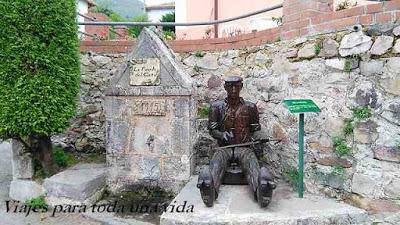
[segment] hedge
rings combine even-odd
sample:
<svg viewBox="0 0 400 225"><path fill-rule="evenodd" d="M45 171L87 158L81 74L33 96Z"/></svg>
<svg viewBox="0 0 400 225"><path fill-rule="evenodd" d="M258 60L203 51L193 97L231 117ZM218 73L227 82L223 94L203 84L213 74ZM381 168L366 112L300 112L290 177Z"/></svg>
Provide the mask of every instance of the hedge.
<svg viewBox="0 0 400 225"><path fill-rule="evenodd" d="M0 137L5 138L30 136L34 135L41 136L50 136L64 131L69 125L69 120L75 115L77 103L77 97L79 90L80 76L79 55L76 14L76 0L29 0L7 1L0 0L0 26L2 31L0 37Z"/></svg>

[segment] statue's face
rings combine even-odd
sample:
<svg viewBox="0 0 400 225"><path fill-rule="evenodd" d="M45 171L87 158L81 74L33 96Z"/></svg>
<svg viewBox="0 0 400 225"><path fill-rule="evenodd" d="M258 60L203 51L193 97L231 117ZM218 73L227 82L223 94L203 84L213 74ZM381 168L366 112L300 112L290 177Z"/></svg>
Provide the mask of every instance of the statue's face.
<svg viewBox="0 0 400 225"><path fill-rule="evenodd" d="M242 89L243 85L243 83L241 82L226 82L224 86L225 90L227 91L228 99L230 99L234 100L239 98L241 89Z"/></svg>

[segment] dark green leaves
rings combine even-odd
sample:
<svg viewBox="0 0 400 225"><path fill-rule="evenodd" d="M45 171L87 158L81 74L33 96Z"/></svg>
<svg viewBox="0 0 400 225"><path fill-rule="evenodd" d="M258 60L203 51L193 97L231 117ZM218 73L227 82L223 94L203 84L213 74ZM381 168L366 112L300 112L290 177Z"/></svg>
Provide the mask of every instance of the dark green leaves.
<svg viewBox="0 0 400 225"><path fill-rule="evenodd" d="M33 1L29 0L9 1L5 2L0 0L0 26L2 30L0 42L0 136L4 137L12 135L17 136L26 136L31 134L50 135L63 131L69 124L69 119L75 115L77 95L79 91L79 82L80 78L76 16L76 0L39 0Z"/></svg>

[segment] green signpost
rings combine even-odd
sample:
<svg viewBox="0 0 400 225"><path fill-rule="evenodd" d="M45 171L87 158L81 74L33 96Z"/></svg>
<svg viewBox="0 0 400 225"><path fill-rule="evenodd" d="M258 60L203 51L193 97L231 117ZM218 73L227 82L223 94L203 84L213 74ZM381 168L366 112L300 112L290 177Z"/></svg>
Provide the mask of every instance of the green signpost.
<svg viewBox="0 0 400 225"><path fill-rule="evenodd" d="M304 113L309 112L320 112L321 110L320 109L312 100L308 99L295 99L291 100L284 100L283 102L284 104L288 109L291 113L299 113L299 118L298 141L299 150L298 159L298 173L299 177L298 188L298 194L300 198L303 198L304 188L304 177L303 173L304 169Z"/></svg>

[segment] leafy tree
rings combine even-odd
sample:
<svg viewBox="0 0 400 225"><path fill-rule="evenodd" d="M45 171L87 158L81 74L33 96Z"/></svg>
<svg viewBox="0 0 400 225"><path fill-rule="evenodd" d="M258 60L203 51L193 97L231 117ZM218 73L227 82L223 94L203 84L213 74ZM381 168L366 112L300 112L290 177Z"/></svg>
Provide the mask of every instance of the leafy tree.
<svg viewBox="0 0 400 225"><path fill-rule="evenodd" d="M57 133L63 132L69 125L69 120L75 115L80 82L79 55L76 16L76 0L36 0L0 1L0 25L2 32L0 40L0 139L14 138L24 144L26 151L31 151L35 159L39 159L46 174L50 175L55 172L55 166L53 162L52 147L50 137Z"/></svg>
<svg viewBox="0 0 400 225"><path fill-rule="evenodd" d="M114 12L108 8L103 6L96 6L92 8L91 7L90 11L96 13L102 13L108 16L108 17L112 16L110 15L114 13Z"/></svg>
<svg viewBox="0 0 400 225"><path fill-rule="evenodd" d="M168 13L162 16L161 22L175 22L175 12L171 13ZM175 27L173 26L164 26L163 29L165 31L170 31L175 32Z"/></svg>
<svg viewBox="0 0 400 225"><path fill-rule="evenodd" d="M135 18L128 19L121 16L121 15L114 11L106 7L102 6L97 6L91 11L94 12L98 12L103 13L108 16L111 21L118 22L130 22L128 21L135 22L149 22L148 17L146 14L134 17ZM128 29L128 35L135 38L139 36L140 33L143 28L143 26L129 26ZM110 36L114 36L111 30L110 35ZM114 30L114 26L109 29Z"/></svg>
<svg viewBox="0 0 400 225"><path fill-rule="evenodd" d="M133 37L138 37L140 33L144 26L130 26L128 29L129 35ZM136 22L149 22L148 17L145 13L144 15L134 17L129 21Z"/></svg>

